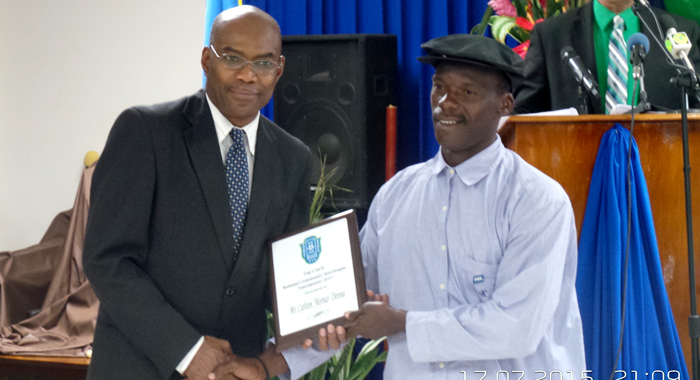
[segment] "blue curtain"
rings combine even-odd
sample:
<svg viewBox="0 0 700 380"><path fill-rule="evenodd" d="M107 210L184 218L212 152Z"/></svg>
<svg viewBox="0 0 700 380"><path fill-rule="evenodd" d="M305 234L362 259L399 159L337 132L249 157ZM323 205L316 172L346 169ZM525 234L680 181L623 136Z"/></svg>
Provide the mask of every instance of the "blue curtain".
<svg viewBox="0 0 700 380"><path fill-rule="evenodd" d="M621 327L626 238L628 226L627 217L626 163L631 133L617 123L602 139L593 172L579 245L579 259L576 285L583 324L587 366L592 372L593 379L609 379L618 348ZM647 188L640 161L637 146L633 141L631 160L631 204L632 216L627 285L626 311L622 351L616 369L625 371L629 379L634 379L632 371L637 371L638 379L650 379L653 371L659 370L665 372L665 378L678 377L676 373L669 375L669 371L679 371L681 379L689 379L678 335L664 284ZM655 379L662 379L657 372Z"/></svg>
<svg viewBox="0 0 700 380"><path fill-rule="evenodd" d="M433 131L429 95L433 70L430 66L418 62L416 58L423 54L420 44L432 38L455 33L467 33L479 23L487 7L487 0L468 1L464 0L244 0L243 3L253 5L266 11L277 20L284 35L375 33L396 34L398 41L398 79L397 92L398 122L397 163L398 169L430 159L439 149ZM238 0L206 0L206 20L205 45L209 43L209 33L213 19L221 11L237 5ZM267 117L274 119L272 108L271 103L262 111Z"/></svg>

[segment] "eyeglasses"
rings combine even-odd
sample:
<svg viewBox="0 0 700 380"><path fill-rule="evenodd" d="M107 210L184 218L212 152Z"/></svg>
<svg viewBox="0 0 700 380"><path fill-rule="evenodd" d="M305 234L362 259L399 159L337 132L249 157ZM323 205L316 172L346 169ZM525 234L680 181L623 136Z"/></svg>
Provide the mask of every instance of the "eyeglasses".
<svg viewBox="0 0 700 380"><path fill-rule="evenodd" d="M280 63L274 61L262 59L253 61L250 61L242 57L235 55L231 55L225 54L219 55L211 44L209 48L213 51L217 58L220 58L223 62L225 67L232 70L240 70L247 66L251 62L253 71L258 74L270 74L280 67Z"/></svg>

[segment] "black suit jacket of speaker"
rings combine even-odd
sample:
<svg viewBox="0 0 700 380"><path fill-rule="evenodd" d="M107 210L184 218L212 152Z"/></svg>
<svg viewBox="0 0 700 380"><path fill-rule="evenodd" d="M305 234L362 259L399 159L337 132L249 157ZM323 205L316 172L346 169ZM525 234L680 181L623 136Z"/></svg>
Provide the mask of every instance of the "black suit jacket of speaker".
<svg viewBox="0 0 700 380"><path fill-rule="evenodd" d="M599 69L596 65L593 31L594 23L593 4L590 2L580 7L536 25L531 34L531 43L525 61L525 79L516 90L515 95L516 100L515 111L519 113L528 113L562 109L572 107L579 108L578 90L579 86L571 70L562 60L560 55L563 47L570 46L579 54L584 65L589 69L597 83ZM649 31L640 23L641 32L650 39L650 48L644 63L645 73L645 84L648 95L648 100L651 104L671 109L679 109L681 93L679 88L669 82L676 74L676 70L669 65L659 46L655 44ZM678 24L677 29L687 33L693 45L690 56L696 67L700 67L700 53L698 49L700 42L700 26L694 21L654 8L657 15L670 14ZM596 101L588 94L587 99L589 113L604 114L605 110L601 101ZM653 17L648 9L641 8L641 15L648 24L656 29Z"/></svg>
<svg viewBox="0 0 700 380"><path fill-rule="evenodd" d="M94 340L94 353L89 371L89 379L140 379L179 378L175 368L203 334L229 340L234 354L245 356L257 355L263 350L266 336L265 308L269 306L268 265L265 244L267 239L307 225L310 205L310 152L304 144L261 115L257 138L253 180L246 224L239 256L234 262L232 228L224 166L210 109L203 91L170 103L126 109L116 120L92 179L91 202L83 256L85 272L101 302Z"/></svg>

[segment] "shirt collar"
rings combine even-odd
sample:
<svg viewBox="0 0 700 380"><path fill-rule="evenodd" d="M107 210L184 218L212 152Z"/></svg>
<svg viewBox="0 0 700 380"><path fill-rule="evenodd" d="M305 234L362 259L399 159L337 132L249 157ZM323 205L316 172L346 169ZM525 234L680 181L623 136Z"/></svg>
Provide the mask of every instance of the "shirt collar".
<svg viewBox="0 0 700 380"><path fill-rule="evenodd" d="M612 22L616 14L601 4L598 0L593 0L593 6L594 16L596 23L601 30L605 31L609 27L612 31ZM629 28L632 23L636 22L637 18L631 8L631 7L618 14L624 19L626 28Z"/></svg>
<svg viewBox="0 0 700 380"><path fill-rule="evenodd" d="M477 183L497 167L501 163L505 148L502 143L499 135L496 135L496 139L493 143L483 150L454 168L457 175L465 185L470 186ZM433 174L438 174L443 171L452 169L444 160L442 153L442 147L435 156L431 160L428 164Z"/></svg>
<svg viewBox="0 0 700 380"><path fill-rule="evenodd" d="M235 127L218 109L211 101L207 93L206 98L210 108L215 126L219 143L220 145L229 136L229 132ZM259 110L256 116L249 124L238 128L240 128L244 130L250 152L254 157L257 137L257 133L260 117L260 112Z"/></svg>

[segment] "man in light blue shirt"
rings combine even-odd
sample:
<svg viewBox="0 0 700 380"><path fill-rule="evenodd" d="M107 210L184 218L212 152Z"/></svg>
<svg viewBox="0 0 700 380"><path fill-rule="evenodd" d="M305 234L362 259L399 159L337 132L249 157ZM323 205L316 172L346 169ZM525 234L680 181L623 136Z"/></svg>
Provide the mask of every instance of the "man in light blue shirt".
<svg viewBox="0 0 700 380"><path fill-rule="evenodd" d="M575 222L569 199L560 185L505 148L497 134L498 120L513 109L512 84L522 77L522 61L513 51L492 39L471 35L450 35L421 44L428 54L418 59L435 67L431 97L435 134L441 150L431 160L404 169L383 186L371 205L367 222L361 232L361 246L368 290L388 294L388 302L368 302L357 312L349 314L348 336L360 335L373 339L388 335L389 347L384 379L554 379L573 380L586 376L582 328L575 290L577 254Z"/></svg>

